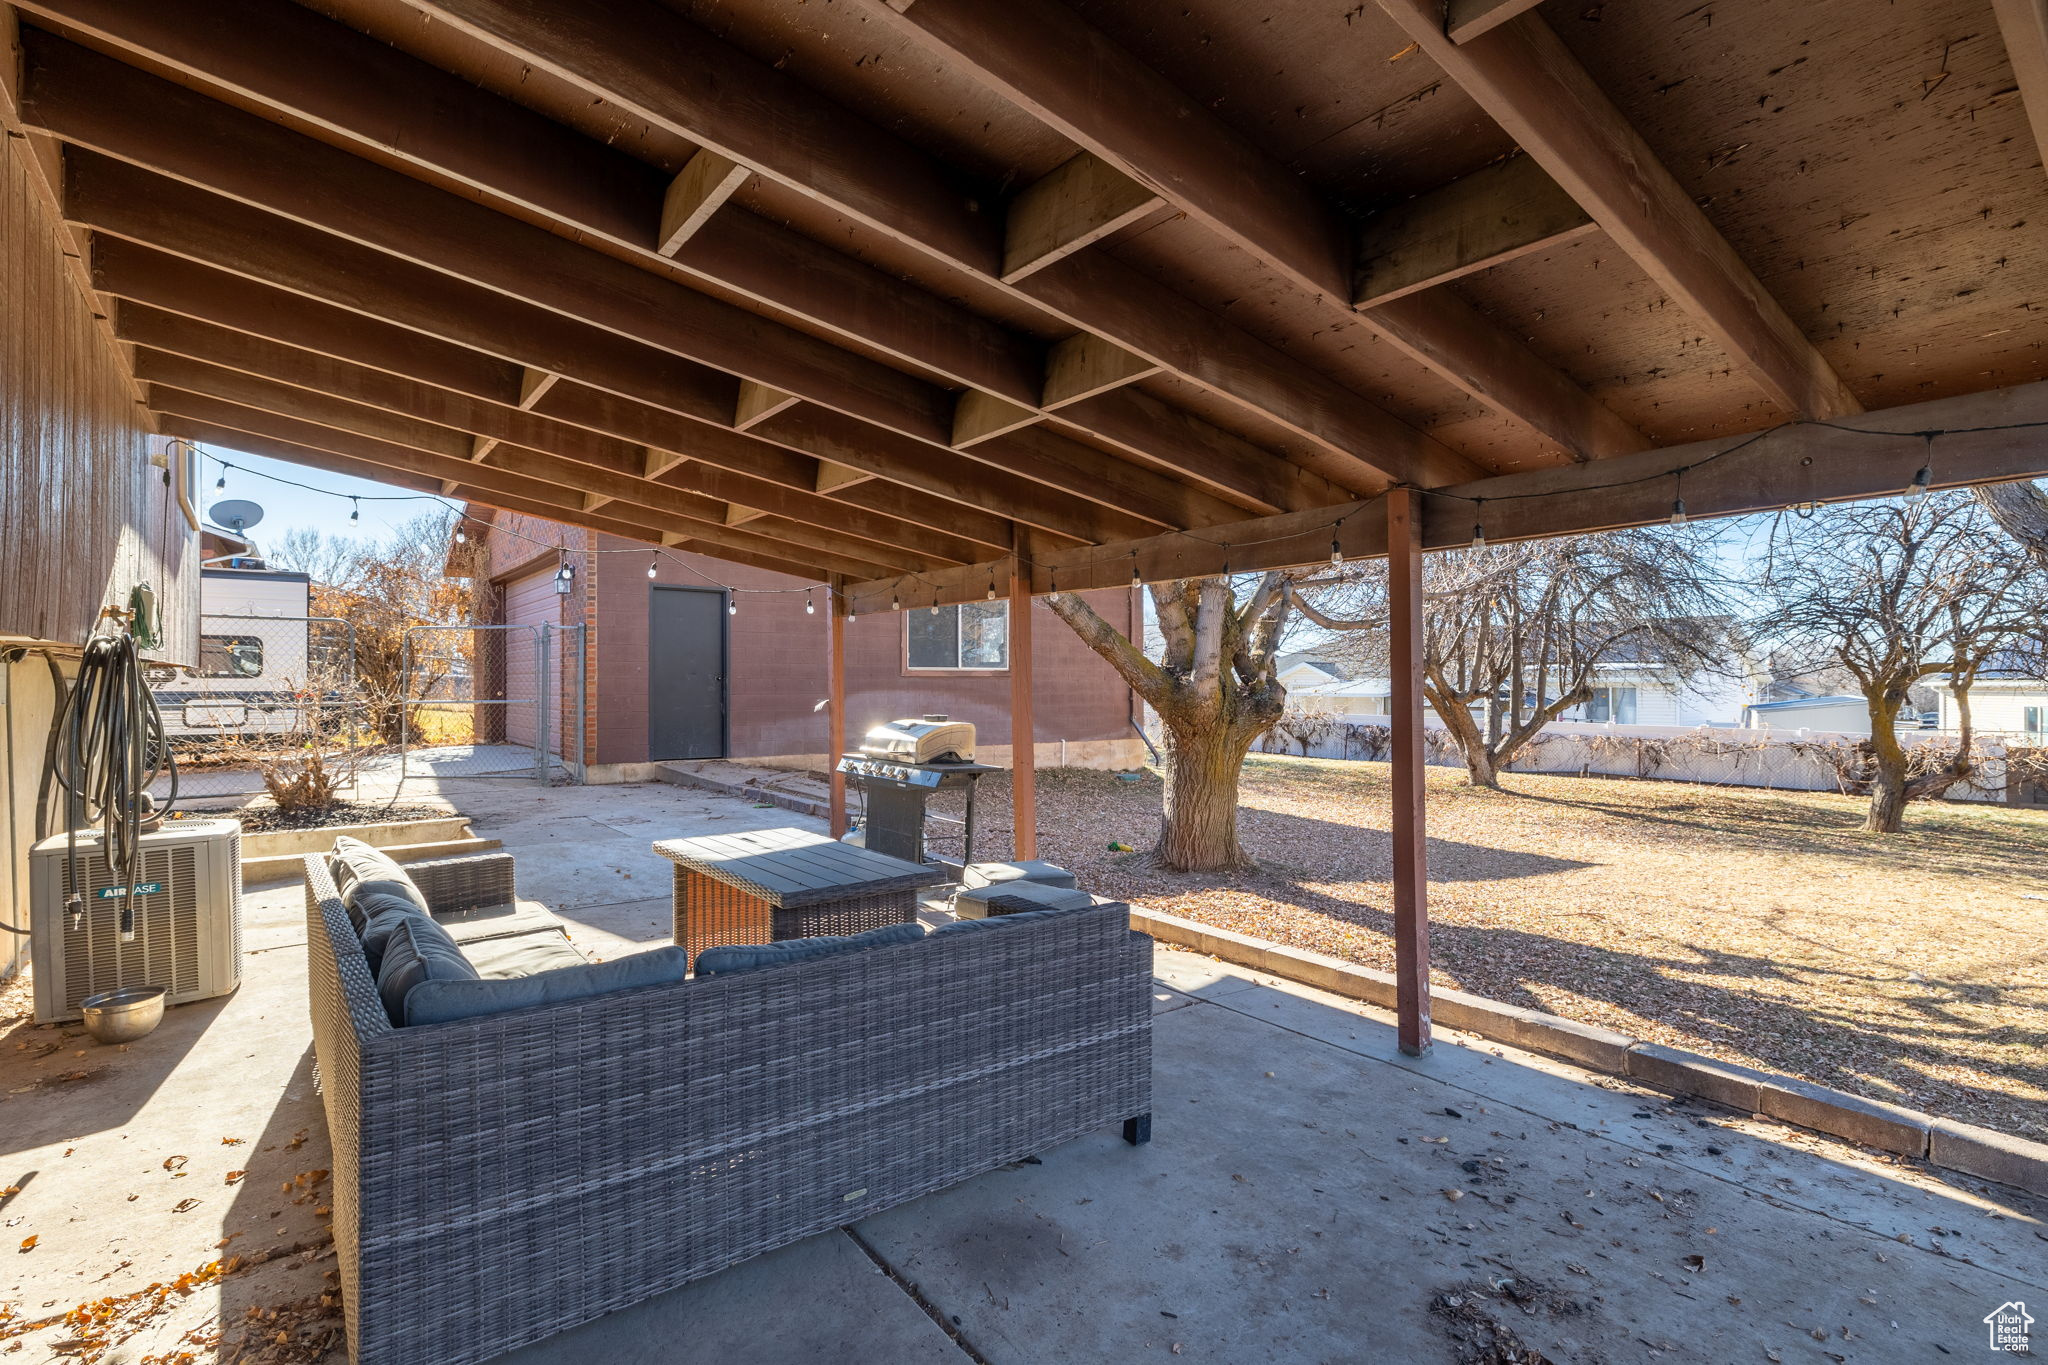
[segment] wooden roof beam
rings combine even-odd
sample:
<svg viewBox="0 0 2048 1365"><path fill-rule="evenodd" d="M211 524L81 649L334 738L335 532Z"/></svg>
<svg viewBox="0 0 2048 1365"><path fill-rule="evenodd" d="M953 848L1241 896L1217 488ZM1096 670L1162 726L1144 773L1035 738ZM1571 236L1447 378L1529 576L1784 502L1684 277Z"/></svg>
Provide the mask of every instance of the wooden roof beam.
<svg viewBox="0 0 2048 1365"><path fill-rule="evenodd" d="M1582 66L1536 13L1524 13L1461 45L1444 36L1438 0L1380 0L1383 9L1590 214L1599 225L1665 292L1695 316L1773 401L1791 413L1820 419L1852 415L1862 410L1853 394Z"/></svg>
<svg viewBox="0 0 2048 1365"><path fill-rule="evenodd" d="M1497 26L1537 7L1542 0L1445 0L1444 31L1451 42L1460 43L1471 41Z"/></svg>
<svg viewBox="0 0 2048 1365"><path fill-rule="evenodd" d="M2034 137L2035 149L2042 160L2044 170L2048 170L2048 0L1992 0L1993 8Z"/></svg>
<svg viewBox="0 0 2048 1365"><path fill-rule="evenodd" d="M535 473L570 486L592 485L601 497L666 506L676 496L698 498L687 510L693 516L720 516L710 500L758 505L762 513L821 529L806 535L820 543L864 541L884 549L861 549L864 554L908 552L942 561L965 562L978 558L986 544L945 531L918 526L751 477L699 463L678 474L666 452L618 450L624 443L600 441L567 425L532 420L519 424L528 440L503 446L553 458ZM483 414L454 395L438 403L424 387L333 362L305 364L283 347L183 346L173 352L158 351L139 341L135 364L139 378L295 416L318 412L341 414L337 420L354 430L431 450L453 451L467 420ZM119 316L118 334L147 337L153 332L148 320ZM578 460L597 443L604 461L594 465ZM450 425L456 434L444 448L441 434ZM659 476L645 472L660 462ZM122 302L122 315L134 308Z"/></svg>
<svg viewBox="0 0 2048 1365"><path fill-rule="evenodd" d="M1157 192L1141 185L1091 152L1083 151L1019 192L1008 204L1001 279L1012 284L1037 270L1145 218L1166 202Z"/></svg>
<svg viewBox="0 0 2048 1365"><path fill-rule="evenodd" d="M1792 423L1753 442L1732 442L1727 436L1585 464L1503 475L1439 489L1422 498L1424 548L1447 549L1469 545L1474 524L1473 498L1484 499L1487 540L1502 542L1663 523L1669 516L1673 471L1683 469L1687 508L1697 516L1733 517L1808 503L1892 496L1909 486L1927 454L1917 432L1940 430L1937 487L2048 477L2048 448L2032 428L2048 422L2048 381L1863 413L1849 430L1838 424ZM1385 519L1369 500L1209 528L1199 537L1169 535L1032 553L1032 592L1079 591L1126 586L1135 570L1146 581L1221 573L1305 567L1327 562L1333 538L1348 559L1384 555ZM920 576L920 602L965 603L982 598L994 559ZM897 576L847 585L852 605L862 613L885 610Z"/></svg>
<svg viewBox="0 0 2048 1365"><path fill-rule="evenodd" d="M517 407L531 410L541 401L560 379L561 375L525 366L522 373Z"/></svg>
<svg viewBox="0 0 2048 1365"><path fill-rule="evenodd" d="M916 148L661 6L628 0L545 15L504 0L417 0L416 8L679 136L716 150L951 267L1000 284L1003 242L982 195L964 191L948 169ZM1048 286L1053 276L1099 253L1075 252L1009 286L1022 298L1192 378L1205 388L1283 424L1318 451L1318 471L1347 487L1378 487L1389 477L1437 482L1474 473L1474 465L1348 388L1320 375L1212 313L1211 363L1192 373L1173 362L1188 353L1173 327L1124 293L1144 295L1145 277L1127 267L1096 269L1086 290Z"/></svg>
<svg viewBox="0 0 2048 1365"><path fill-rule="evenodd" d="M585 514L584 490L557 485L521 471L472 464L341 429L151 384L148 395L152 410L208 425L218 434L199 438L261 454L270 452L249 446L248 441L277 441L304 449L323 450L385 468L495 490L553 509L543 514L572 521L565 513ZM856 572L841 566L866 563L881 577L906 571L898 560L827 553L775 534L724 527L722 506L714 521L691 520L620 501L606 509L614 524L634 527L634 538L650 540L664 531L679 531L695 538L757 553L788 556L794 552L837 572Z"/></svg>
<svg viewBox="0 0 2048 1365"><path fill-rule="evenodd" d="M737 430L745 431L799 401L796 396L744 378L740 383L733 426Z"/></svg>
<svg viewBox="0 0 2048 1365"><path fill-rule="evenodd" d="M700 229L752 173L747 168L710 150L699 150L665 190L656 248L663 256L672 256Z"/></svg>
<svg viewBox="0 0 2048 1365"><path fill-rule="evenodd" d="M1084 331L1054 344L1048 355L1046 383L1040 405L1048 413L1161 372L1162 365Z"/></svg>
<svg viewBox="0 0 2048 1365"><path fill-rule="evenodd" d="M916 0L896 22L1049 125L1168 199L1199 222L1284 274L1335 321L1351 319L1353 228L1309 183L1057 0ZM1504 414L1528 425L1560 452L1594 458L1641 449L1648 441L1565 375L1452 295L1402 299L1365 316L1374 329L1410 357ZM1431 485L1467 476L1474 466L1439 459L1390 471L1400 480ZM1372 440L1353 437L1354 453L1380 449ZM892 13L878 0L869 0L879 13ZM1295 430L1316 434L1313 423Z"/></svg>
<svg viewBox="0 0 2048 1365"><path fill-rule="evenodd" d="M1365 310L1598 230L1590 216L1529 156L1513 156L1368 218L1359 229L1354 306Z"/></svg>

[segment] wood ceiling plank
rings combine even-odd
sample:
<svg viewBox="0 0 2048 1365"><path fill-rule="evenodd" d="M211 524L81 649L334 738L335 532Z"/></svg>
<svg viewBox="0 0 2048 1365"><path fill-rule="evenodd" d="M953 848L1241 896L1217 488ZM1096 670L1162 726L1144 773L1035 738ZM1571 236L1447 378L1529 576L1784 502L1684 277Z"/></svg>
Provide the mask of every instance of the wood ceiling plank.
<svg viewBox="0 0 2048 1365"><path fill-rule="evenodd" d="M1359 229L1355 306L1364 310L1499 264L1515 257L1598 231L1589 214L1530 157L1516 156L1483 168L1367 219Z"/></svg>
<svg viewBox="0 0 2048 1365"><path fill-rule="evenodd" d="M1524 13L1461 45L1445 37L1436 0L1379 0L1383 9L1594 218L1602 230L1729 352L1772 400L1807 417L1833 418L1862 411L1856 398L1591 77L1537 14Z"/></svg>
<svg viewBox="0 0 2048 1365"><path fill-rule="evenodd" d="M901 21L952 64L963 66L1071 139L1165 196L1191 217L1278 271L1305 292L1304 306L1331 325L1351 317L1353 228L1309 183L1057 0L922 0L902 13ZM1589 459L1643 448L1646 442L1566 376L1452 296L1421 296L1365 320L1397 347L1450 382L1534 430L1561 451ZM1406 469L1390 472L1400 481L1431 482ZM1439 460L1438 482L1455 475ZM1353 446L1354 454L1368 454L1375 446Z"/></svg>
<svg viewBox="0 0 2048 1365"><path fill-rule="evenodd" d="M796 396L749 380L742 380L739 387L734 424L735 429L744 431L799 401Z"/></svg>
<svg viewBox="0 0 2048 1365"><path fill-rule="evenodd" d="M524 409L532 409L560 379L559 375L528 367L523 369L517 407Z"/></svg>
<svg viewBox="0 0 2048 1365"><path fill-rule="evenodd" d="M953 448L965 450L989 439L1039 421L1040 414L1032 408L1016 404L979 390L969 389L958 394L955 406L950 443Z"/></svg>
<svg viewBox="0 0 2048 1365"><path fill-rule="evenodd" d="M752 173L747 168L710 150L700 150L673 180L664 195L656 249L661 255L670 256L709 222L711 218Z"/></svg>
<svg viewBox="0 0 2048 1365"><path fill-rule="evenodd" d="M1155 438L1164 435L1175 452L1174 472L1223 499L1253 511L1276 512L1350 501L1351 493L1326 479L1212 425L1189 418L1184 411L1131 386L1102 392L1051 415L1055 424L1073 418L1097 440L1121 445L1152 468L1152 461L1136 443L1125 445L1126 432L1145 432Z"/></svg>
<svg viewBox="0 0 2048 1365"><path fill-rule="evenodd" d="M2048 0L1992 0L1992 5L2034 137L2035 149L2048 172Z"/></svg>
<svg viewBox="0 0 2048 1365"><path fill-rule="evenodd" d="M1166 202L1157 192L1141 185L1091 152L1083 151L1019 192L1007 207L1001 279L1008 284L1143 219Z"/></svg>

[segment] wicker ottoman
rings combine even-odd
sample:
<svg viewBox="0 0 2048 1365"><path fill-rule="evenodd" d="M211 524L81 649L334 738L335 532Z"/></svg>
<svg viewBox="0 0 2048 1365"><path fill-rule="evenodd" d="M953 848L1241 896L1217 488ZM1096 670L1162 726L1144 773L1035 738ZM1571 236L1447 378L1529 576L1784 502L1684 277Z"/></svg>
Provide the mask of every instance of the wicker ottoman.
<svg viewBox="0 0 2048 1365"><path fill-rule="evenodd" d="M704 948L846 934L914 920L918 908L917 889L946 880L937 869L876 853L799 829L772 830L656 842L653 850L674 862L674 941L694 959Z"/></svg>

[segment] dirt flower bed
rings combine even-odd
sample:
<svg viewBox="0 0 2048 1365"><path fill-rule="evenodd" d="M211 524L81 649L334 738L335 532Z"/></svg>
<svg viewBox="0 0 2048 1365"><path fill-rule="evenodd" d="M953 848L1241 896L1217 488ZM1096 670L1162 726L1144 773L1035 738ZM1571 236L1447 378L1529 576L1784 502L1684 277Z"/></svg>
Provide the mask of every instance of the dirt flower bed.
<svg viewBox="0 0 2048 1365"><path fill-rule="evenodd" d="M1713 788L1660 782L1508 774L1502 794L1468 788L1459 771L1431 768L1428 783L1434 982L2036 1139L2048 1139L2048 812L1955 804L1914 805L1904 835L1862 834L1863 801L1831 795ZM1173 876L1148 866L1143 851L1156 835L1161 783L1072 770L1040 774L1041 855L1077 871L1090 891L1382 969L1392 969L1387 768L1380 764L1256 755L1244 769L1242 831L1259 870L1236 876ZM986 792L986 850L1008 846L1007 794L1000 784ZM1138 846L1138 854L1109 853L1112 839Z"/></svg>
<svg viewBox="0 0 2048 1365"><path fill-rule="evenodd" d="M323 828L404 821L448 818L453 812L445 808L421 805L392 806L379 803L360 803L343 801L319 810L285 812L266 804L225 811L194 810L173 812L173 818L201 820L229 816L240 820L246 833L286 830Z"/></svg>

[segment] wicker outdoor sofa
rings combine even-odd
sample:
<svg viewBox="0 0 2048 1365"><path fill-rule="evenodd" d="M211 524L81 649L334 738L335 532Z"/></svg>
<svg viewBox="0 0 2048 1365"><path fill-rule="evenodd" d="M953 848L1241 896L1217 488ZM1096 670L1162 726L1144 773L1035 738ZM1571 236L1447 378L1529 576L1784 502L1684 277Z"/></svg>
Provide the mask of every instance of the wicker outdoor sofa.
<svg viewBox="0 0 2048 1365"><path fill-rule="evenodd" d="M957 933L752 971L706 976L452 1022L394 1027L324 859L305 860L312 1010L320 1083L334 1147L332 1208L351 1354L357 1365L469 1365L825 1230L845 1224L1120 1121L1131 1142L1149 1137L1151 940L1128 929L1128 906L1109 902L978 933ZM511 857L490 853L408 866L436 921L452 921L469 941L530 927L540 907L515 902Z"/></svg>

